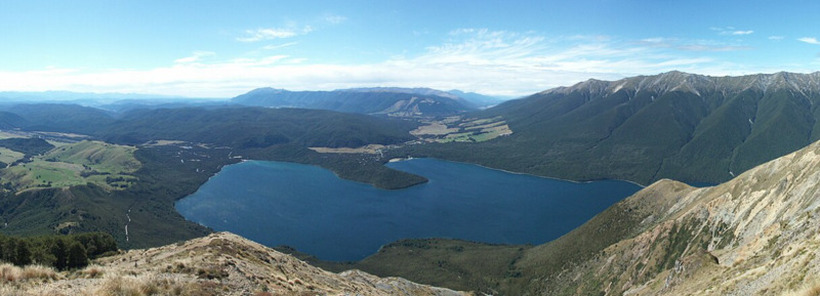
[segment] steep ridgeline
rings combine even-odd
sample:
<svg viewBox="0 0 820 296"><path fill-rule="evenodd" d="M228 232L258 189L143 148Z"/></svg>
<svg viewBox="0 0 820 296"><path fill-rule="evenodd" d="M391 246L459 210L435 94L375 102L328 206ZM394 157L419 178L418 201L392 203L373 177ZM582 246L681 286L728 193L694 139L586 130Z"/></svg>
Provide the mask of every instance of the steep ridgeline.
<svg viewBox="0 0 820 296"><path fill-rule="evenodd" d="M456 144L422 148L438 150L434 156L479 163L494 167L529 173L579 180L608 178L625 179L645 184L664 178L693 182L720 183L756 165L801 148L820 138L820 72L809 74L778 73L733 77L713 77L677 72L670 72L652 76L641 76L615 81L590 80L573 86L553 89L521 99L507 102L478 114L478 117L491 118L499 116L505 120L513 132L509 137L477 145ZM463 155L464 149L471 149L473 153Z"/></svg>
<svg viewBox="0 0 820 296"><path fill-rule="evenodd" d="M725 183L714 187L698 188L667 179L660 180L598 214L586 223L554 241L536 247L481 245L453 240L407 240L385 246L376 254L352 265L334 266L327 264L321 265L339 271L355 267L380 276L400 276L417 282L463 290L469 289L496 295L780 295L785 292L811 289L820 290L820 165L820 140L803 149L756 167Z"/></svg>
<svg viewBox="0 0 820 296"><path fill-rule="evenodd" d="M773 295L805 288L820 289L820 234L820 140L810 146L752 169L728 182L714 187L697 189L675 181L661 180L614 206L564 237L531 250L518 261L518 266L528 280L521 289L539 295L591 295L595 294L618 295Z"/></svg>
<svg viewBox="0 0 820 296"><path fill-rule="evenodd" d="M417 284L401 278L381 278L356 270L336 274L319 269L294 258L232 234L225 232L157 248L137 250L95 260L90 267L72 272L58 272L41 267L29 267L22 269L7 265L0 266L3 277L0 292L4 295L405 295L454 296L471 294Z"/></svg>
<svg viewBox="0 0 820 296"><path fill-rule="evenodd" d="M455 95L446 92L421 88L414 89L402 88L364 88L327 91L291 91L269 88L259 88L231 99L233 103L252 106L301 108L329 110L342 112L392 116L393 117L426 117L447 116L477 109L475 105Z"/></svg>

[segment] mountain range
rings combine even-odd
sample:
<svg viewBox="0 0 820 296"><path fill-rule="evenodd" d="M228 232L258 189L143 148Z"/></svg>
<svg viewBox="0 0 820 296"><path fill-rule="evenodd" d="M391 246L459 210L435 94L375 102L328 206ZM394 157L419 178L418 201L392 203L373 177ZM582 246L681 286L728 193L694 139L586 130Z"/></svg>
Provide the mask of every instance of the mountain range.
<svg viewBox="0 0 820 296"><path fill-rule="evenodd" d="M475 110L500 102L498 99L473 93L453 92L447 92L426 88L411 88L378 87L374 88L358 88L328 91L290 91L281 89L265 88L256 89L231 99L231 103L253 106L284 108L301 108L318 109L375 115L383 115L397 117L428 117L447 116Z"/></svg>
<svg viewBox="0 0 820 296"><path fill-rule="evenodd" d="M645 184L664 178L696 183L717 183L725 181L756 165L805 146L820 138L820 72L811 74L780 73L730 77L714 77L678 72L669 72L657 75L632 77L616 81L587 80L570 87L555 88L520 99L508 101L497 106L471 115L482 118L503 118L513 132L510 136L475 144L456 143L413 147L417 156L431 156L476 163L509 170L574 180L623 179ZM459 153L466 149L472 153Z"/></svg>

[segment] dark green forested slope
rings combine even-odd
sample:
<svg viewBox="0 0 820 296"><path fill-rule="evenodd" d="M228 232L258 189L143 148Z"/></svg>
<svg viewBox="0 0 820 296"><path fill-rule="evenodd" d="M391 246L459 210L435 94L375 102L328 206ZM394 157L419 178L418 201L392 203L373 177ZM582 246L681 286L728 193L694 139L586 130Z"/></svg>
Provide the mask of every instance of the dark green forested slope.
<svg viewBox="0 0 820 296"><path fill-rule="evenodd" d="M263 148L280 144L295 144L303 146L342 147L357 147L369 144L392 144L414 139L408 132L417 125L409 121L391 120L356 114L351 114L319 110L297 109L279 109L252 107L215 109L193 108L138 110L127 113L115 122L97 130L94 134L112 142L138 144L157 139L170 139L223 145L238 149L247 148Z"/></svg>
<svg viewBox="0 0 820 296"><path fill-rule="evenodd" d="M711 77L675 72L653 76L641 76L612 82L591 80L571 87L555 89L512 101L473 115L488 118L500 116L507 122L514 133L509 136L478 144L460 143L414 146L397 153L421 156L432 156L477 163L509 170L577 180L612 178L632 180L646 185L663 177L692 182L718 183L761 163L798 149L820 138L820 74L801 74L783 73L734 77Z"/></svg>

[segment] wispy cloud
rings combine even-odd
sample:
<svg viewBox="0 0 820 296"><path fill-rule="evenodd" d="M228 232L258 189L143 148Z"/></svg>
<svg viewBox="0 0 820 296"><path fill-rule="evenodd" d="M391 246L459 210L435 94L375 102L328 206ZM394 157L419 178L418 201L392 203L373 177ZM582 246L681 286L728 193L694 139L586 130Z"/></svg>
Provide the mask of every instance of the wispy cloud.
<svg viewBox="0 0 820 296"><path fill-rule="evenodd" d="M199 61L203 58L205 57L214 56L215 54L214 52L206 51L195 51L192 55L187 57L181 58L174 60L174 63L180 64L181 63L191 63Z"/></svg>
<svg viewBox="0 0 820 296"><path fill-rule="evenodd" d="M656 37L654 38L648 38L640 40L639 43L652 47L663 48L670 48L684 51L707 52L721 52L747 50L751 49L751 47L743 45L731 44L709 40L688 40L676 38L668 38Z"/></svg>
<svg viewBox="0 0 820 296"><path fill-rule="evenodd" d="M736 36L749 35L754 33L754 31L752 30L739 30L734 27L730 26L726 27L712 27L709 29L716 32L720 35L732 35Z"/></svg>
<svg viewBox="0 0 820 296"><path fill-rule="evenodd" d="M344 22L347 21L347 17L339 15L331 14L329 14L324 16L324 21L325 21L331 24L339 24Z"/></svg>
<svg viewBox="0 0 820 296"><path fill-rule="evenodd" d="M803 38L798 38L797 40L805 43L817 45L820 45L820 40L814 37L801 37Z"/></svg>
<svg viewBox="0 0 820 296"><path fill-rule="evenodd" d="M267 45L263 47L263 49L268 50L274 50L289 47L293 46L298 44L298 42L290 42L282 44L277 44Z"/></svg>
<svg viewBox="0 0 820 296"><path fill-rule="evenodd" d="M289 38L310 33L314 29L310 26L305 26L301 28L261 28L253 30L246 30L245 36L236 38L237 41L244 42L256 42L266 40Z"/></svg>
<svg viewBox="0 0 820 296"><path fill-rule="evenodd" d="M772 35L774 36L769 36L768 38L769 40L778 41L785 39L785 37L784 36L776 35Z"/></svg>

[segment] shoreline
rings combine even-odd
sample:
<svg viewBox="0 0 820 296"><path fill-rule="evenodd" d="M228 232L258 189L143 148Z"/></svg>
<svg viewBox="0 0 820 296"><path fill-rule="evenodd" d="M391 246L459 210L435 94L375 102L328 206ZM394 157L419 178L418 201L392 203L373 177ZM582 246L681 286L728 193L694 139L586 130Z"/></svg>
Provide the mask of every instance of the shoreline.
<svg viewBox="0 0 820 296"><path fill-rule="evenodd" d="M416 159L421 159L428 158L443 161L461 164L472 165L487 169L492 170L518 175L522 175L567 182L573 183L580 184L590 183L598 181L617 181L626 182L637 186L643 189L650 185L643 185L634 181L621 179L600 179L579 181L577 180L566 179L555 177L537 175L529 173L521 172L510 171L508 170L490 167L483 165L474 163L458 161L443 159L432 157L409 157L407 158L394 158L388 161L388 163L411 160Z"/></svg>

